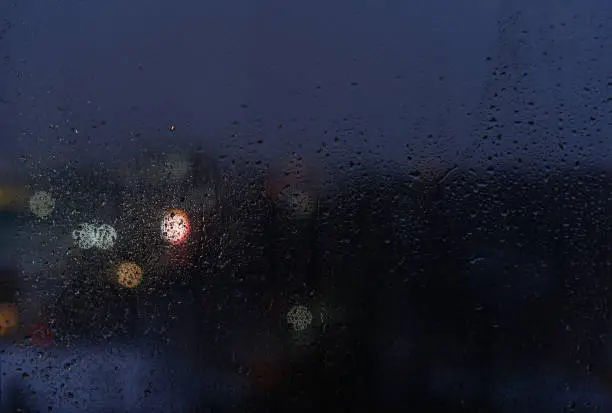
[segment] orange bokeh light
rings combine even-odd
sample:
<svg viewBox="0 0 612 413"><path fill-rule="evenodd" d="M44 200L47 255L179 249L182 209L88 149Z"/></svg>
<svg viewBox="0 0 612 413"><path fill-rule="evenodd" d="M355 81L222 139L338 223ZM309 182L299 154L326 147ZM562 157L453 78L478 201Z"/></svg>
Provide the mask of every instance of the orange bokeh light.
<svg viewBox="0 0 612 413"><path fill-rule="evenodd" d="M141 282L143 278L143 271L141 267L135 263L131 262L125 262L120 264L117 270L117 279L119 284L127 288L134 288L138 286Z"/></svg>
<svg viewBox="0 0 612 413"><path fill-rule="evenodd" d="M11 303L0 303L0 336L6 336L11 334L15 332L19 327L19 316L17 308L15 304Z"/></svg>

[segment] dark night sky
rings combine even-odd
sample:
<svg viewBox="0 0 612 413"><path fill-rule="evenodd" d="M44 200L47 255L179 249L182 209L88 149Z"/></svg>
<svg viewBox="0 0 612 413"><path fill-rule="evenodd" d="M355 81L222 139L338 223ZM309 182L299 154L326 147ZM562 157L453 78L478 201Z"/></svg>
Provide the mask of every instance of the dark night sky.
<svg viewBox="0 0 612 413"><path fill-rule="evenodd" d="M577 1L479 0L465 3L440 0L421 2L358 0L293 2L275 1L174 2L56 1L2 3L2 41L0 129L7 156L26 153L36 157L51 150L62 158L73 155L108 158L110 153L129 153L149 141L201 142L227 149L233 156L244 157L237 149L248 141L263 139L264 143L251 150L251 156L272 157L279 151L312 152L338 134L348 143L329 147L342 157L360 146L373 152L372 158L405 162L407 154L417 158L439 155L451 162L467 163L470 158L481 160L500 150L512 152L496 160L511 163L518 158L536 160L582 157L589 162L609 152L600 134L605 121L609 58L605 53L610 6L603 0ZM479 144L491 117L491 104L501 111L494 114L507 141ZM176 125L176 134L166 133L170 124ZM536 123L530 129L523 126L530 120ZM53 131L48 124L60 125Z"/></svg>
<svg viewBox="0 0 612 413"><path fill-rule="evenodd" d="M37 154L51 150L63 156L87 153L95 157L106 157L108 152L139 148L143 140L173 139L182 142L205 136L209 144L236 147L254 137L264 139L255 156L270 156L276 149L312 151L334 137L323 135L324 130L346 135L351 144L337 148L339 156L362 144L384 158L405 159L407 142L419 157L435 153L454 154L458 146L469 146L474 120L465 113L477 108L487 82L491 63L485 57L496 51L502 0L474 1L467 5L441 0L422 2L336 1L287 2L274 0L253 2L234 1L177 3L169 1L104 2L80 1L20 2L16 5L2 2L3 25L11 24L0 44L3 54L8 56L1 69L3 103L0 107L0 129L10 155L24 153ZM439 139L424 144L419 136L433 133ZM141 133L140 141L130 142L131 132ZM350 133L363 130L370 142ZM171 123L178 128L173 136L166 132ZM103 120L107 125L92 128ZM49 124L60 125L52 131Z"/></svg>

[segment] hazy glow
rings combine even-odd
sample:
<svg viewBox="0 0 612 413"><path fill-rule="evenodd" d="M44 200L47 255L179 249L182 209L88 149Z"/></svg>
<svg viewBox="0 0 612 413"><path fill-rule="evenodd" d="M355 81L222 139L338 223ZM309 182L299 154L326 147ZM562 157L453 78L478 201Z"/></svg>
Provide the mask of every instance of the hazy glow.
<svg viewBox="0 0 612 413"><path fill-rule="evenodd" d="M107 224L103 224L98 227L96 232L97 238L97 246L102 249L109 249L113 247L114 243L117 238L117 233L115 229L111 226Z"/></svg>
<svg viewBox="0 0 612 413"><path fill-rule="evenodd" d="M34 346L38 347L47 348L52 346L54 342L54 334L52 330L47 325L41 324L37 324L31 329L30 336L30 343Z"/></svg>
<svg viewBox="0 0 612 413"><path fill-rule="evenodd" d="M24 196L25 191L23 187L18 186L12 187L8 186L2 186L0 189L0 208L11 207L20 207L24 204L24 200L28 197Z"/></svg>
<svg viewBox="0 0 612 413"><path fill-rule="evenodd" d="M288 208L294 217L299 218L306 218L314 212L315 208L315 202L311 196L304 190L294 187L290 187L282 192L282 198Z"/></svg>
<svg viewBox="0 0 612 413"><path fill-rule="evenodd" d="M183 210L173 209L165 214L161 224L161 234L164 239L173 245L179 245L185 242L189 237L191 228L188 216Z"/></svg>
<svg viewBox="0 0 612 413"><path fill-rule="evenodd" d="M85 223L80 225L79 229L73 231L72 235L76 246L82 249L89 249L95 247L106 250L112 248L118 236L116 230L111 226L107 224L103 224L98 226L89 223Z"/></svg>
<svg viewBox="0 0 612 413"><path fill-rule="evenodd" d="M135 263L131 262L126 262L119 265L117 269L117 279L119 284L127 288L134 288L138 286L141 282L143 278L143 271L141 267Z"/></svg>
<svg viewBox="0 0 612 413"><path fill-rule="evenodd" d="M88 249L94 247L96 240L96 227L91 224L85 223L80 225L80 229L72 231L72 235L74 242L75 240L75 245L82 249Z"/></svg>
<svg viewBox="0 0 612 413"><path fill-rule="evenodd" d="M9 303L0 303L0 336L5 336L10 334L19 328L19 317L17 308L15 304Z"/></svg>
<svg viewBox="0 0 612 413"><path fill-rule="evenodd" d="M29 206L32 213L38 217L43 219L49 217L53 211L55 206L55 202L51 195L44 191L38 191L32 195L29 201Z"/></svg>
<svg viewBox="0 0 612 413"><path fill-rule="evenodd" d="M313 320L313 316L309 309L305 306L301 305L297 305L292 307L287 314L287 322L292 326L295 331L303 331L311 324Z"/></svg>

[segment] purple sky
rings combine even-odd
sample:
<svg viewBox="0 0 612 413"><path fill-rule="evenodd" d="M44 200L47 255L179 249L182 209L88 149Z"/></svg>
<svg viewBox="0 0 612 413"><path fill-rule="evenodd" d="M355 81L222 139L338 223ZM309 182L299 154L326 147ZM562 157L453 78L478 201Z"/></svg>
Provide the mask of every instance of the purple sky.
<svg viewBox="0 0 612 413"><path fill-rule="evenodd" d="M370 153L370 160L392 160L410 166L406 159L438 155L449 162L482 163L491 155L499 163L512 163L529 158L539 163L580 160L583 164L610 156L605 136L610 58L603 52L609 44L606 25L612 11L606 0L566 0L561 8L556 0L479 0L466 3L441 0L422 2L358 0L291 2L277 0L174 3L166 0L123 2L61 1L37 2L0 3L3 32L0 47L3 59L0 68L0 131L5 157L27 154L37 159L52 152L60 157L102 159L127 155L151 141L175 144L204 141L235 157L273 158L280 152L314 153L325 142L335 158L350 156L358 147ZM505 137L501 141L480 139L486 133ZM174 135L168 132L169 125L177 126ZM247 145L262 138L263 144Z"/></svg>
<svg viewBox="0 0 612 413"><path fill-rule="evenodd" d="M167 1L103 2L56 0L44 3L28 1L2 5L3 25L11 24L0 44L0 50L8 57L0 68L1 79L0 132L9 156L25 153L35 157L52 152L63 158L70 156L108 158L110 154L128 154L147 140L190 141L205 139L209 145L227 147L232 156L272 157L278 151L315 152L325 141L336 155L347 155L359 145L386 159L404 160L408 152L419 157L441 152L446 158L471 142L470 131L475 120L465 114L478 106L493 63L485 59L495 51L502 0L476 0L467 5L441 0L418 2L360 0L292 2L273 0L181 3ZM241 150L240 146L262 138L263 144ZM166 129L173 123L177 129L173 135ZM436 142L422 138L434 133ZM335 135L340 135L341 143L332 143Z"/></svg>

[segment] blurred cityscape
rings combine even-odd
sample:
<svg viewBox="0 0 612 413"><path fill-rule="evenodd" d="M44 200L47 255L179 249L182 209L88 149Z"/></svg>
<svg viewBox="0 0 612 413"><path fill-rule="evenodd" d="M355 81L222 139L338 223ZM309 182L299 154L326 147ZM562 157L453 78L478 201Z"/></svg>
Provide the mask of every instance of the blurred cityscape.
<svg viewBox="0 0 612 413"><path fill-rule="evenodd" d="M223 2L26 0L0 2L0 412L120 413L245 412L612 412L612 371L610 345L611 231L610 54L612 4L609 0L349 1L227 0Z"/></svg>
<svg viewBox="0 0 612 413"><path fill-rule="evenodd" d="M423 160L425 167L410 174L364 170L343 181L331 183L317 163L294 154L275 165L247 164L229 169L221 168L214 152L151 153L117 169L67 163L62 170L42 170L2 185L3 258L0 333L2 340L2 399L4 411L281 411L314 411L328 408L402 410L411 407L429 411L559 411L569 406L576 411L604 411L611 406L608 291L610 287L609 182L607 171L558 171L535 177L507 170L488 174Z"/></svg>

